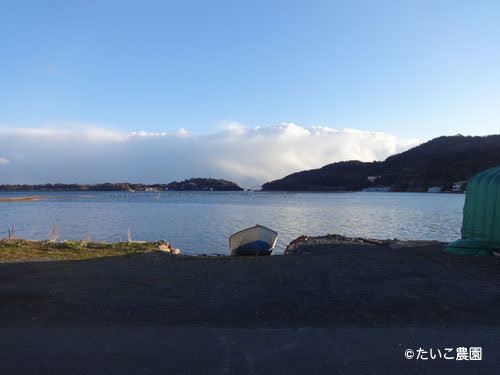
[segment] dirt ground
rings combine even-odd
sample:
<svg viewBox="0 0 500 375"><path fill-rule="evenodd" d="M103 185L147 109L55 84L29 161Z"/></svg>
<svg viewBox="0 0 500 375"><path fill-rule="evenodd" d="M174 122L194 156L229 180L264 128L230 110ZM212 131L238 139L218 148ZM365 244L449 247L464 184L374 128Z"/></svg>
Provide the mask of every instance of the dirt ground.
<svg viewBox="0 0 500 375"><path fill-rule="evenodd" d="M458 256L442 252L444 243L359 240L332 236L300 240L283 256L235 258L231 257L175 256L156 251L108 258L72 261L0 263L0 369L0 373L32 373L37 365L48 373L62 373L73 367L73 373L109 373L110 368L121 369L120 373L190 373L202 369L209 373L331 373L378 373L391 370L409 373L488 373L500 367L497 353L500 348L500 257ZM447 345L484 346L484 360L464 364L439 361L427 362L404 359L405 348L432 347L436 349Z"/></svg>

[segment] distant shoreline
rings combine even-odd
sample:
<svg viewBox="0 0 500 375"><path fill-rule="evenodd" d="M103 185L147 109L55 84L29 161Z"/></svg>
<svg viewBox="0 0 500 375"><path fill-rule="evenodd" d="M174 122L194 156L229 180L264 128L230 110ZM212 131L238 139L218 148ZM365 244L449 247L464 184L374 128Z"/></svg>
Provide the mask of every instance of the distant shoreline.
<svg viewBox="0 0 500 375"><path fill-rule="evenodd" d="M422 192L408 191L404 192L398 191L394 192L382 191L334 191L322 190L316 191L312 190L296 191L290 191L286 190L278 191L267 191L245 190L239 191L225 190L217 191L195 190L161 190L135 191L99 190L24 190L10 191L0 190L0 197L3 193L6 194L18 193L25 194L59 192L77 193L81 192L90 193L139 193L143 194L150 193L191 193L212 193L216 192L239 193L253 193L276 194L330 194L370 193L383 194L392 193L431 194L429 195L441 194L462 195L466 192L453 192L449 191L435 192ZM33 202L51 198L81 198L92 197L96 195L80 194L82 195L62 195L56 196L36 195L16 197L10 197L0 198L0 202Z"/></svg>
<svg viewBox="0 0 500 375"><path fill-rule="evenodd" d="M56 183L36 184L32 185L26 184L4 184L0 185L0 191L16 192L17 191L110 191L174 191L186 191L190 190L199 191L242 191L243 189L234 182L222 179L206 178L191 178L180 182L174 181L167 184L158 183L154 184L131 183L127 182L113 183L108 182L95 184L78 184L74 183L70 184Z"/></svg>
<svg viewBox="0 0 500 375"><path fill-rule="evenodd" d="M75 196L34 196L20 197L16 197L0 198L0 202L24 202L39 201L43 199L52 198L84 198L93 197L93 195L77 195Z"/></svg>
<svg viewBox="0 0 500 375"><path fill-rule="evenodd" d="M38 197L12 197L8 198L0 198L0 202L16 202L23 201L21 202L28 201L38 201L42 198Z"/></svg>

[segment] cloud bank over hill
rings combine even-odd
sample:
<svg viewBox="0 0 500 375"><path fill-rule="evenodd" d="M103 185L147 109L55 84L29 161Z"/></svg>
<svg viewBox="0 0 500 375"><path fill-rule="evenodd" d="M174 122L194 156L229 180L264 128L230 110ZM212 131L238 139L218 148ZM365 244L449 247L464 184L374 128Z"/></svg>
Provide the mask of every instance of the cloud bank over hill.
<svg viewBox="0 0 500 375"><path fill-rule="evenodd" d="M406 150L421 143L413 139L398 139L392 135L380 132L369 132L352 129L335 130L331 128L314 126L305 127L290 123L252 128L233 122L210 134L194 135L183 129L172 132L150 132L142 131L125 133L94 125L70 125L54 128L24 128L0 127L0 184L35 183L84 183L117 182L163 183L193 177L212 177L232 180L245 187L260 184L298 171L320 167L329 163L345 160L358 160L365 161L382 160L389 156Z"/></svg>

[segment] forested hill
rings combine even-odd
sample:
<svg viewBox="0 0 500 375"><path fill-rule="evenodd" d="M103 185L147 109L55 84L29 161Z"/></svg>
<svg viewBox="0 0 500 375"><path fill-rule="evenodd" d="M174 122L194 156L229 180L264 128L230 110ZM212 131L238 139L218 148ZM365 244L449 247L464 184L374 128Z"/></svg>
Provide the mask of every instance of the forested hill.
<svg viewBox="0 0 500 375"><path fill-rule="evenodd" d="M226 191L239 191L244 190L234 182L222 179L202 178L192 178L181 182L173 182L168 185L168 190L203 190Z"/></svg>
<svg viewBox="0 0 500 375"><path fill-rule="evenodd" d="M466 136L458 135L439 137L411 149L405 152L391 156L382 162L371 162L347 161L330 164L318 169L294 173L283 178L264 184L262 189L269 191L277 190L290 191L355 191L372 187L390 187L390 191L409 191L420 192L427 191L429 187L441 187L443 191L449 191L455 182L468 180L473 174L494 166L500 166L500 135L480 136Z"/></svg>
<svg viewBox="0 0 500 375"><path fill-rule="evenodd" d="M0 191L140 191L155 190L159 191L170 190L198 190L229 191L241 191L243 189L233 182L222 179L202 178L192 178L179 182L175 181L168 184L155 184L151 185L132 183L114 183L92 184L78 185L80 184L63 184L59 183L53 184L25 185L0 185Z"/></svg>

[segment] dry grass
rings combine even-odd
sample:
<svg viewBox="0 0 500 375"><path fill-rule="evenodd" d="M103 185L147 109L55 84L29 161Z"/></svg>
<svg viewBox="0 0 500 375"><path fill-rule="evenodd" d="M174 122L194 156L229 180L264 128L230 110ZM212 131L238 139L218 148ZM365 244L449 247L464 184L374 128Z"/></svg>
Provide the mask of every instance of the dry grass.
<svg viewBox="0 0 500 375"><path fill-rule="evenodd" d="M65 198L87 198L95 196L93 195L63 195L61 196L36 196L16 197L0 198L0 202L26 202L39 201L42 199L49 199L58 198L56 199Z"/></svg>
<svg viewBox="0 0 500 375"><path fill-rule="evenodd" d="M12 197L8 198L0 198L0 202L23 202L34 201L38 201L42 198L38 197Z"/></svg>
<svg viewBox="0 0 500 375"><path fill-rule="evenodd" d="M149 250L154 250L155 246L151 243L117 243L113 244L79 241L65 241L58 243L47 241L35 241L16 239L4 239L0 241L0 262L40 261L59 260L76 260L124 255L138 253L143 253Z"/></svg>

